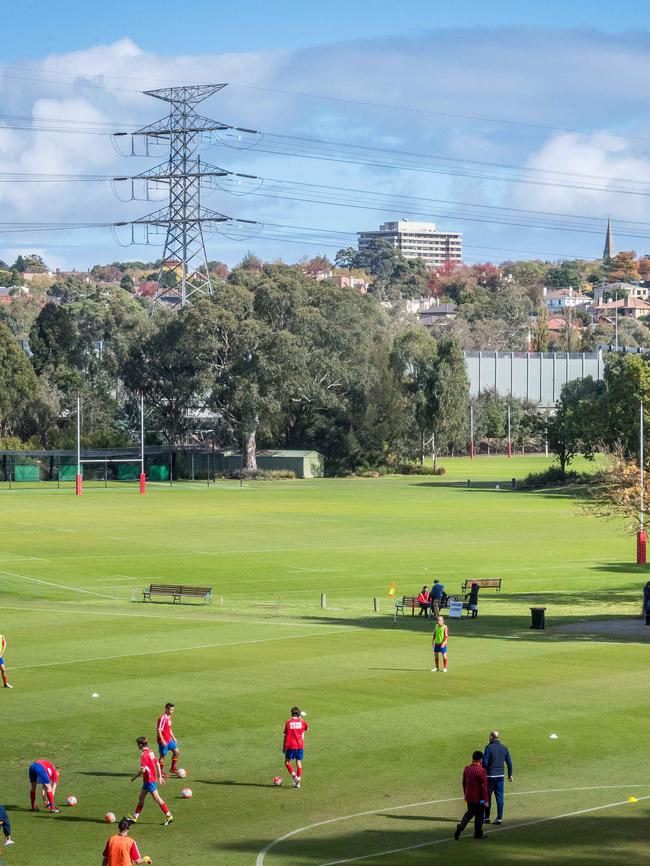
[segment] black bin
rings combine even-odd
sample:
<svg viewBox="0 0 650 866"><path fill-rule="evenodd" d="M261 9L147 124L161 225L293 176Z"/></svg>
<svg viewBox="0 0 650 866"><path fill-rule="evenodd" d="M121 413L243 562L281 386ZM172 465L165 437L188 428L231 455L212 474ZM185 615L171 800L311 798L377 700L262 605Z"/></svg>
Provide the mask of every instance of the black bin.
<svg viewBox="0 0 650 866"><path fill-rule="evenodd" d="M544 630L545 628L545 615L546 607L531 607L531 629Z"/></svg>

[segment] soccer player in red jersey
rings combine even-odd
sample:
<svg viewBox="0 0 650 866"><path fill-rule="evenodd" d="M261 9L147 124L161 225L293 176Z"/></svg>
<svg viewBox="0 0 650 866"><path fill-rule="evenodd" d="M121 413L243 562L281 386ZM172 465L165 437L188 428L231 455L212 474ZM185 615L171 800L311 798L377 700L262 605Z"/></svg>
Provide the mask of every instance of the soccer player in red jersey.
<svg viewBox="0 0 650 866"><path fill-rule="evenodd" d="M149 748L147 738L139 737L136 741L141 753L141 761L140 770L133 775L131 782L141 776L143 782L138 802L134 814L127 816L132 822L137 822L143 807L147 793L150 793L154 800L160 807L165 817L164 825L167 826L173 822L173 817L157 790L158 784L164 784L160 766L154 752Z"/></svg>
<svg viewBox="0 0 650 866"><path fill-rule="evenodd" d="M157 722L157 739L159 751L159 761L161 772L164 770L165 757L170 750L172 754L172 759L170 773L175 774L177 771L177 763L179 752L177 740L172 730L172 717L175 707L174 703L166 703L164 712L159 718Z"/></svg>
<svg viewBox="0 0 650 866"><path fill-rule="evenodd" d="M295 705L291 710L291 718L285 722L282 749L285 756L285 765L292 778L293 787L301 788L302 762L304 754L304 734L308 729L308 725L304 720L300 709ZM295 761L296 767L295 772L291 761Z"/></svg>
<svg viewBox="0 0 650 866"><path fill-rule="evenodd" d="M57 768L49 761L42 759L32 763L29 767L29 779L31 784L30 797L32 811L39 811L35 804L36 792L38 784L42 784L43 801L45 805L47 799L47 806L52 814L61 812L55 805L54 796L59 778L59 773Z"/></svg>

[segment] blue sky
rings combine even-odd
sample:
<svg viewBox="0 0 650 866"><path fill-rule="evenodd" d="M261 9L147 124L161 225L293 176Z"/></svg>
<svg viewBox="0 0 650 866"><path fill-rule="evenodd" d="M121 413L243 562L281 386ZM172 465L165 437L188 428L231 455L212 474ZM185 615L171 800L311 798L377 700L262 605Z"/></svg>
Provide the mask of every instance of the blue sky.
<svg viewBox="0 0 650 866"><path fill-rule="evenodd" d="M33 57L35 48L38 53L64 52L115 41L124 37L134 38L147 51L162 51L165 46L176 52L248 51L292 49L364 36L368 38L450 27L481 27L494 28L519 26L587 29L592 28L610 32L634 31L643 26L647 17L647 5L640 0L618 3L607 0L572 0L564 3L526 2L519 0L466 0L457 4L438 0L410 0L402 7L386 0L331 0L324 2L285 0L253 0L240 4L218 0L193 0L180 4L174 0L91 2L83 4L83 15L77 0L22 0L3 20L3 53L6 60Z"/></svg>
<svg viewBox="0 0 650 866"><path fill-rule="evenodd" d="M262 131L264 136L214 143L203 158L226 169L258 176L262 180L209 191L203 203L225 215L257 220L261 225L246 236L232 231L208 239L208 255L234 264L250 248L266 258L292 260L349 245L357 230L371 228L390 218L427 219L464 233L466 261L600 256L606 219L612 215L618 248L650 252L650 109L645 86L650 77L650 37L641 3L570 2L555 10L552 4L499 2L452 4L411 0L407 6L366 2L224 4L188 0L180 7L164 0L155 4L88 3L82 16L77 3L26 2L4 23L0 70L0 258L9 259L19 251L39 250L52 265L67 268L127 258L155 259L160 246L121 248L107 229L63 230L62 223L122 222L154 210L160 203L118 201L104 177L137 173L165 159L162 150L147 160L119 157L107 132L147 124L166 113L164 104L141 95L143 89L192 82L228 82L228 87L199 107L209 117Z"/></svg>

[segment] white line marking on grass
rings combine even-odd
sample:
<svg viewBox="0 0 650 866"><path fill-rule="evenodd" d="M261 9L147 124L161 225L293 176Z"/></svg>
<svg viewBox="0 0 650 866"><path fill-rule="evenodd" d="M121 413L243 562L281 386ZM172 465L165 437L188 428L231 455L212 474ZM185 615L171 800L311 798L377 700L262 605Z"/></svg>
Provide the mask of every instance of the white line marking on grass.
<svg viewBox="0 0 650 866"><path fill-rule="evenodd" d="M12 572L0 570L0 574L2 574L38 584L64 589L69 591L82 593L100 597L103 598L107 598L112 600L112 596L107 595L100 593L69 585L64 585L27 576Z"/></svg>
<svg viewBox="0 0 650 866"><path fill-rule="evenodd" d="M21 670L51 667L57 667L64 665L130 658L130 657L153 656L172 653L189 652L206 649L221 648L290 640L302 640L313 637L330 635L338 632L320 632L308 635L303 634L262 639L255 639L242 641L224 642L196 645L171 649L142 651L113 655L65 660L56 662L40 663L25 665L12 666L10 670Z"/></svg>
<svg viewBox="0 0 650 866"><path fill-rule="evenodd" d="M11 605L0 605L0 610L53 613L84 614L124 618L140 618L165 621L166 620L175 620L194 625L198 622L214 625L227 624L250 625L261 625L275 627L295 627L311 629L316 628L322 628L323 623L307 623L270 619L261 621L231 618L220 618L200 617L190 612L187 616L150 614L146 613L131 613L123 611L86 609L64 608L58 608ZM330 633L357 632L366 632L365 627L351 626L344 629L338 629ZM115 602L113 596L106 595L101 596Z"/></svg>
<svg viewBox="0 0 650 866"><path fill-rule="evenodd" d="M464 800L461 796L442 799L423 801L395 806L386 806L380 809L366 811L324 820L293 830L269 842L257 855L256 866L264 866L266 854L285 841L295 836L316 828L367 816L422 806L435 805ZM645 788L650 787L650 782L630 785L608 785L554 789L544 789L509 793L508 797L551 793L556 794L560 793L618 789ZM410 846L321 864L318 866L333 866L402 852L439 844L453 840L454 836ZM602 809L611 808L620 805L628 805L627 800L574 812L503 827L498 831L491 829L490 833L520 828ZM638 798L638 801L650 799L650 795Z"/></svg>
<svg viewBox="0 0 650 866"><path fill-rule="evenodd" d="M550 817L538 819L504 827L502 826L497 829L490 830L490 835L529 827L576 816L630 804L625 800L566 813ZM340 859L323 863L317 866L338 866L349 863L363 861L373 858L382 857L397 853L401 853L441 844L455 840L454 836L398 848L356 857ZM643 800L650 799L650 795L638 798L638 802Z"/></svg>
<svg viewBox="0 0 650 866"><path fill-rule="evenodd" d="M69 533L75 533L78 531L74 529L73 529L54 527L53 526L54 531L64 532Z"/></svg>

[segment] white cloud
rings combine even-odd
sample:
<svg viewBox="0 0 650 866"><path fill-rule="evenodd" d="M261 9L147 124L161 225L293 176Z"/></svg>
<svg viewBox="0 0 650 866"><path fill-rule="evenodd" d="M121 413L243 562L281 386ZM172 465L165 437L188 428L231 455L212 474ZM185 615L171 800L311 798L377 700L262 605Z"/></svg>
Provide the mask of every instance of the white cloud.
<svg viewBox="0 0 650 866"><path fill-rule="evenodd" d="M114 124L116 129L146 124L166 114L166 105L143 95L140 91L182 83L226 81L233 83L197 110L226 122L276 132L455 158L528 165L535 168L650 181L650 167L645 142L632 142L622 135L650 136L644 119L645 85L650 73L649 37L572 31L454 29L425 33L417 37L350 41L292 52L162 56L140 50L136 37L31 62L28 70L0 69L0 93L6 113L36 118ZM549 187L507 185L439 174L427 175L215 147L204 157L225 167L271 177L413 195L581 213L650 219L644 198ZM0 172L43 172L120 175L139 172L156 161L119 158L107 136L11 130L0 127ZM126 220L155 208L142 203L120 204L105 185L72 183L50 184L4 184L0 185L1 222L39 220L56 222ZM385 213L213 194L205 202L221 212L251 218L356 231L400 213ZM37 238L44 249L80 245L76 265L125 256L106 232ZM465 231L466 242L530 247L531 234L521 227L502 228L450 219L437 221ZM533 237L538 248L553 250L566 241L566 250L599 252L600 240L538 233ZM249 245L211 240L209 255L236 260ZM266 244L263 254L295 257L311 250L302 246L288 247ZM611 127L599 133L567 133L545 128L602 129L604 115ZM135 248L133 256L154 258L160 250ZM289 92L336 97L346 101L300 97ZM490 123L489 118L512 119L513 125ZM0 258L5 239L0 235Z"/></svg>

